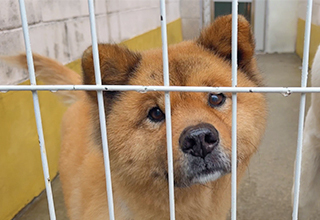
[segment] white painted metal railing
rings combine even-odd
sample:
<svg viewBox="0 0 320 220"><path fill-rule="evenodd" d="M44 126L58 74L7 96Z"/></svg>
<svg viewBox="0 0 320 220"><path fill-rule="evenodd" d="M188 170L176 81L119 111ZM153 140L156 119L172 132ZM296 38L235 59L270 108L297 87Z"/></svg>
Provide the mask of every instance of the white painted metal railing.
<svg viewBox="0 0 320 220"><path fill-rule="evenodd" d="M297 146L296 157L295 172L294 191L293 208L292 219L297 220L298 218L299 199L300 183L301 172L302 152L303 135L304 121L306 101L306 93L301 93L300 104L299 120L298 133ZM303 62L302 71L301 84L301 88L305 88L307 85L308 70L309 56L310 37L311 31L312 9L313 0L308 0L307 5L307 9L305 29L304 43Z"/></svg>
<svg viewBox="0 0 320 220"><path fill-rule="evenodd" d="M111 176L109 156L107 137L106 120L104 103L103 96L103 91L98 91L97 89L98 107L99 113L100 125L102 144L104 159L106 182L107 194L108 198L109 214L110 220L115 220L114 213L114 208L112 188ZM95 20L94 5L93 0L88 0L89 13L90 17L90 22L92 42L92 46L94 66L95 77L96 85L102 85L99 58L97 38L96 31Z"/></svg>
<svg viewBox="0 0 320 220"><path fill-rule="evenodd" d="M110 169L105 114L103 102L103 91L161 91L165 92L165 107L167 130L168 173L169 181L170 220L175 220L173 169L171 118L170 99L170 92L232 92L232 190L231 219L236 220L236 195L237 189L236 185L237 143L237 93L280 93L287 95L294 93L301 93L298 137L297 144L297 152L294 197L294 204L292 218L294 220L298 219L299 189L300 185L301 159L304 120L306 97L306 93L320 93L320 87L306 88L307 83L309 51L312 4L312 0L308 0L305 34L304 52L301 87L237 87L237 41L238 25L237 16L238 0L232 0L232 87L191 87L169 86L169 71L167 45L165 4L165 0L160 0L161 15L160 20L161 24L163 47L163 58L164 86L135 86L101 85L101 76L100 72L98 48L95 24L95 17L93 0L88 0L89 7L95 75L96 79L96 85L59 85L55 86L45 85L36 85L32 54L29 37L25 6L24 0L19 0L22 24L24 36L31 85L0 85L0 91L31 91L33 96L35 114L43 169L50 215L51 220L56 220L50 180L48 164L46 155L38 97L37 91L78 90L97 90L101 133L104 159L110 219L114 219L114 212Z"/></svg>
<svg viewBox="0 0 320 220"><path fill-rule="evenodd" d="M232 161L231 165L232 171L231 176L232 174L231 192L231 219L236 220L236 216L237 204L236 200L237 198L237 93L233 92L232 95L232 156L231 161ZM233 0L232 3L232 61L231 59L232 65L232 86L233 88L237 87L237 75L238 65L237 66L238 56L237 58L238 51L238 0Z"/></svg>
<svg viewBox="0 0 320 220"><path fill-rule="evenodd" d="M175 214L174 191L174 182L173 163L173 159L172 138L171 111L170 96L170 92L166 90L165 95L165 113L166 127L167 149L168 171L169 194L170 214L170 219L173 220L175 219ZM160 17L161 23L162 43L163 65L163 70L164 86L169 86L169 68L168 57L167 36L167 32L166 13L165 0L160 0Z"/></svg>
<svg viewBox="0 0 320 220"><path fill-rule="evenodd" d="M129 91L150 92L154 91L169 92L167 91L176 92L220 92L243 93L280 93L287 96L293 93L320 93L320 87L256 87L214 87L192 86L153 86L131 85L68 85L0 85L0 92L11 91L31 91L35 90L40 91L51 91L53 92L67 90L75 90L73 91L81 90L112 91Z"/></svg>
<svg viewBox="0 0 320 220"><path fill-rule="evenodd" d="M41 157L43 171L44 175L46 190L49 209L50 219L55 220L56 218L55 212L52 192L51 183L49 172L47 156L46 155L46 151L44 139L42 123L39 103L37 91L33 90L32 92L34 108L37 129L39 141ZM24 0L19 0L20 11L24 38L27 58L29 77L31 85L36 85L36 79L33 61L31 46L29 36L28 25L25 6Z"/></svg>

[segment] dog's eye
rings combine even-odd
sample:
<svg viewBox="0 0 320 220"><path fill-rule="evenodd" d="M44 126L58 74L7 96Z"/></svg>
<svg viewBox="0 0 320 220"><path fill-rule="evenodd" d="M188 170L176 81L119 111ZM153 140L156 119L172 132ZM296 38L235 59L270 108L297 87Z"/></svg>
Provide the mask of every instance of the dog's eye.
<svg viewBox="0 0 320 220"><path fill-rule="evenodd" d="M216 94L210 93L209 95L208 102L211 107L218 107L222 105L223 104L224 104L226 98L224 94L220 93L221 94Z"/></svg>
<svg viewBox="0 0 320 220"><path fill-rule="evenodd" d="M165 116L164 114L159 107L153 107L153 108L149 110L148 115L148 117L151 121L156 122L160 122L164 120Z"/></svg>

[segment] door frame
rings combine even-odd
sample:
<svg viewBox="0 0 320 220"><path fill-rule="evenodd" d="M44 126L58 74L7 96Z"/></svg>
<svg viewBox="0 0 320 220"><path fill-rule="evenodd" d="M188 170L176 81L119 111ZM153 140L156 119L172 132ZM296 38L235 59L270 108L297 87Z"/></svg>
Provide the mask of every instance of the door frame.
<svg viewBox="0 0 320 220"><path fill-rule="evenodd" d="M266 17L266 0L238 0L238 2L252 2L251 23L254 34L256 43L256 51L263 52L265 49L265 39ZM232 2L232 0L203 0L202 4L203 6L203 11L202 15L203 17L202 19L203 25L207 25L214 20L214 2ZM207 9L209 5L210 9Z"/></svg>

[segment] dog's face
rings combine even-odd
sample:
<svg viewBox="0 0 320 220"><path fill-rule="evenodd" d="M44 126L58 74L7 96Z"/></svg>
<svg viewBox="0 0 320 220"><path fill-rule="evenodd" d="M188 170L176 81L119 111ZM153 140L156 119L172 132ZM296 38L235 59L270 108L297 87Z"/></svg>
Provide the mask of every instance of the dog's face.
<svg viewBox="0 0 320 220"><path fill-rule="evenodd" d="M215 180L222 176L231 172L231 117L232 104L231 93L211 93L171 92L172 139L174 163L174 178L176 187L184 187L199 183L204 183ZM132 92L105 92L108 134L111 164L113 174L121 178L129 184L150 184L163 186L167 181L167 157L165 107L164 92L154 92L140 93ZM231 66L230 62L231 46L231 15L219 19L211 26L202 32L201 36L195 41L188 41L169 47L169 60L170 86L196 86L231 87ZM131 52L125 48L114 45L99 45L101 69L103 84L134 85L163 85L162 50L153 50L140 53ZM238 98L238 166L246 166L249 159L258 146L264 130L266 113L264 96L260 94L253 94L239 93ZM261 81L256 69L253 56L254 44L248 22L241 16L239 22L239 57L238 86L245 87L259 86ZM84 72L84 84L94 84L94 79L91 48L84 52L82 63ZM93 108L93 115L97 115L96 100L95 92L88 92ZM94 131L99 142L99 121L94 116Z"/></svg>

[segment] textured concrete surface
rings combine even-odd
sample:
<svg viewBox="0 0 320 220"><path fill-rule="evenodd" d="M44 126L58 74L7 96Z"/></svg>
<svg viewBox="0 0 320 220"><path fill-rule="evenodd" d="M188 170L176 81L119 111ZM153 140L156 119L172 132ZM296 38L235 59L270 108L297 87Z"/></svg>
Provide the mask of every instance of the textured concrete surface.
<svg viewBox="0 0 320 220"><path fill-rule="evenodd" d="M261 146L258 152L252 160L245 178L240 185L238 197L238 210L237 215L239 220L287 220L291 219L291 189L293 181L293 171L295 156L297 138L299 103L300 94L293 94L287 97L280 94L267 94L267 98L269 103L269 113L268 124L265 136ZM300 86L301 60L294 54L267 54L258 56L258 60L259 66L264 75L267 86ZM18 219L23 220L49 219L45 195L43 193ZM55 202L57 214L57 219L62 220L66 219L59 179L57 178L53 183ZM313 219L320 219L316 217Z"/></svg>
<svg viewBox="0 0 320 220"><path fill-rule="evenodd" d="M58 60L63 63L67 63L79 58L84 50L91 44L91 40L89 20L88 4L86 0L45 1L30 0L26 2L27 19L29 24L30 39L32 51ZM95 7L97 35L98 41L104 43L118 43L132 38L154 29L160 26L160 5L158 1L140 0L136 1L128 0L94 0ZM23 37L22 33L19 6L18 2L14 0L1 0L0 15L0 55L12 55L25 50ZM24 81L27 77L26 72L10 69L5 65L0 62L0 71L6 73L0 80L0 84L12 84ZM180 2L176 0L167 0L167 22L169 23L180 18Z"/></svg>
<svg viewBox="0 0 320 220"><path fill-rule="evenodd" d="M36 198L18 214L16 216L13 220L48 220L50 219L49 214L48 205L45 191L44 191ZM61 220L68 220L65 207L64 204L62 191L60 182L59 177L56 177L52 182L52 186L56 215L56 219Z"/></svg>
<svg viewBox="0 0 320 220"><path fill-rule="evenodd" d="M180 10L182 22L182 30L183 38L186 39L192 39L198 37L201 29L201 3L200 1L188 0L181 0L180 3Z"/></svg>
<svg viewBox="0 0 320 220"><path fill-rule="evenodd" d="M292 94L286 97L281 94L267 94L269 106L269 115L267 128L264 139L257 153L252 160L248 170L247 175L240 187L238 201L238 219L243 220L287 220L291 219L292 208L291 205L291 191L293 180L294 164L297 141L298 119L300 98L300 94ZM300 86L301 64L301 60L294 54L273 54L271 55L262 55L258 56L259 66L265 77L265 82L267 86Z"/></svg>

